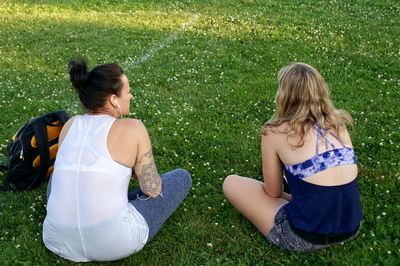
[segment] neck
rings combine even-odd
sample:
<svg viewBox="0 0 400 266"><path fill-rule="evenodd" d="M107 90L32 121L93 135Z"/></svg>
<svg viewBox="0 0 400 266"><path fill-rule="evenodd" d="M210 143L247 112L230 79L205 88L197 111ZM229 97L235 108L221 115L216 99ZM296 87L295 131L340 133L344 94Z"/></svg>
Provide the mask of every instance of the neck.
<svg viewBox="0 0 400 266"><path fill-rule="evenodd" d="M101 115L103 114L111 116L116 118L120 118L120 115L118 111L116 110L104 107L105 108L100 108L94 111L92 111L88 110L87 113L90 114L97 115Z"/></svg>

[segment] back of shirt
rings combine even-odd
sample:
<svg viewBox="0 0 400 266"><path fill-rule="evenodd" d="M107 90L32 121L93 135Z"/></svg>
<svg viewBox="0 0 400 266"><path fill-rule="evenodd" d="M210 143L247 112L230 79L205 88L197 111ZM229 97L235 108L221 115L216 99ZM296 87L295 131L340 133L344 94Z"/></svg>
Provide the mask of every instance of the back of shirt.
<svg viewBox="0 0 400 266"><path fill-rule="evenodd" d="M55 253L65 258L75 261L106 260L113 260L125 257L142 248L147 241L148 233L148 226L142 215L128 201L127 193L132 170L114 161L108 152L107 143L107 136L115 118L107 115L84 115L76 117L63 142L59 149L51 182L51 190L47 206L47 215L43 225L43 240L46 246Z"/></svg>
<svg viewBox="0 0 400 266"><path fill-rule="evenodd" d="M127 201L127 190L129 183L131 173L131 169L113 161L107 150L107 134L114 120L114 117L99 115L85 115L78 117L75 120L58 152L54 173L52 177L52 189L47 208L49 218L52 222L60 225L84 227L93 224L111 217L126 207Z"/></svg>
<svg viewBox="0 0 400 266"><path fill-rule="evenodd" d="M292 199L285 207L289 222L293 228L315 233L324 234L351 232L357 230L360 224L361 216L361 208L358 188L356 176L357 171L356 160L354 150L350 147L346 147L344 143L332 133L325 134L320 128L316 127L315 154L310 158L304 161L288 165L284 164L284 171L287 178ZM321 141L325 147L325 151L319 154ZM342 147L337 147L333 142L339 142ZM312 142L306 145L312 146Z"/></svg>

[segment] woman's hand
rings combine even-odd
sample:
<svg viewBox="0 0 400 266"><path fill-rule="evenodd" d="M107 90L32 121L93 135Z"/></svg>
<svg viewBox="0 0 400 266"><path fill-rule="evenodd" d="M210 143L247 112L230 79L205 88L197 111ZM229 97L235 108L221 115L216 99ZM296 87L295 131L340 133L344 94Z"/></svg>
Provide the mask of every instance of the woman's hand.
<svg viewBox="0 0 400 266"><path fill-rule="evenodd" d="M285 193L287 192L282 192L281 196L280 197L288 201L291 201L292 199L292 198L291 194Z"/></svg>

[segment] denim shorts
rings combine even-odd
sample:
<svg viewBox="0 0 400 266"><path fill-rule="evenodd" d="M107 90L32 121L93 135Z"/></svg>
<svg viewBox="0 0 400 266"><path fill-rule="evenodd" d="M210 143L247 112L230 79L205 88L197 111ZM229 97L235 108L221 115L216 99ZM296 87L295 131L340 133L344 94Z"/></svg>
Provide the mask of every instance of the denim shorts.
<svg viewBox="0 0 400 266"><path fill-rule="evenodd" d="M291 228L284 209L282 205L282 207L280 207L275 216L275 223L273 227L266 237L268 241L277 246L290 251L303 251L301 252L309 251L313 251L321 249L336 244L314 244L298 236ZM355 235L345 240L346 241L350 240L356 237L358 233L358 231Z"/></svg>

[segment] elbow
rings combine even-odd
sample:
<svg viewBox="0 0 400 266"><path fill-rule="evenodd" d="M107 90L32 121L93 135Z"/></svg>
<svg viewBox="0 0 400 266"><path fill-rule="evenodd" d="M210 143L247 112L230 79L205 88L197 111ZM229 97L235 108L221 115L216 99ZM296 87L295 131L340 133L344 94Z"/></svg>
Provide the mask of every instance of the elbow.
<svg viewBox="0 0 400 266"><path fill-rule="evenodd" d="M273 198L277 198L281 197L282 193L282 189L278 190L280 189L276 189L269 187L268 187L264 185L264 190L268 196L272 197Z"/></svg>
<svg viewBox="0 0 400 266"><path fill-rule="evenodd" d="M152 198L156 198L157 197L161 194L161 190L150 190L144 191L142 190L143 193Z"/></svg>
<svg viewBox="0 0 400 266"><path fill-rule="evenodd" d="M154 191L154 192L147 194L152 198L156 198L161 195L161 191Z"/></svg>
<svg viewBox="0 0 400 266"><path fill-rule="evenodd" d="M159 187L155 190L153 192L151 196L152 197L154 198L159 196L160 194L162 197L161 183L160 183Z"/></svg>
<svg viewBox="0 0 400 266"><path fill-rule="evenodd" d="M155 198L162 194L161 191L161 183L156 187L141 187L142 192L152 198Z"/></svg>
<svg viewBox="0 0 400 266"><path fill-rule="evenodd" d="M281 197L281 193L275 193L267 192L268 195L273 198L280 198Z"/></svg>

